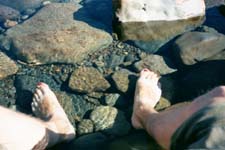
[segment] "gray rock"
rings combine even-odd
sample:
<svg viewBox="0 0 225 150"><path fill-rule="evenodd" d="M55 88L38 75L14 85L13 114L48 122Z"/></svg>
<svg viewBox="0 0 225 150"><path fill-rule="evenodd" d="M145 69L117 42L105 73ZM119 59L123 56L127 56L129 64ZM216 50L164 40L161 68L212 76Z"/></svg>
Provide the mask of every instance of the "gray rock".
<svg viewBox="0 0 225 150"><path fill-rule="evenodd" d="M83 119L78 125L77 129L78 135L82 135L92 133L94 130L94 126L92 121L88 119Z"/></svg>
<svg viewBox="0 0 225 150"><path fill-rule="evenodd" d="M123 93L132 93L134 92L137 76L135 73L131 72L130 71L125 69L121 69L121 70L114 72L113 76L112 74L112 79L115 85L116 89Z"/></svg>
<svg viewBox="0 0 225 150"><path fill-rule="evenodd" d="M99 132L96 132L96 133L85 135L78 138L73 141L70 147L71 150L75 149L78 150L95 150L106 149L107 143L109 142L107 137L103 134Z"/></svg>
<svg viewBox="0 0 225 150"><path fill-rule="evenodd" d="M109 106L114 106L119 108L123 108L123 107L127 106L128 102L129 101L125 101L127 100L119 94L115 93L117 94L106 94L103 100L105 102L103 103Z"/></svg>
<svg viewBox="0 0 225 150"><path fill-rule="evenodd" d="M11 29L6 31L6 36L1 42L7 51L9 49L16 55L18 59L27 63L39 64L54 63L76 63L82 60L89 54L97 50L103 49L109 45L112 41L112 37L107 33L101 30L95 28L84 22L80 20L77 20L75 15L80 15L84 18L89 18L79 11L82 7L79 5L75 5L68 3L53 3L48 5L43 8L31 18L23 23ZM90 19L91 22L97 22Z"/></svg>
<svg viewBox="0 0 225 150"><path fill-rule="evenodd" d="M109 134L116 135L125 135L129 132L130 128L130 124L127 121L123 113L123 112L120 111L113 107L107 106L99 106L91 112L90 117L90 118L93 122L95 126L95 130L98 131L103 131Z"/></svg>
<svg viewBox="0 0 225 150"><path fill-rule="evenodd" d="M6 77L17 73L18 69L18 68L15 62L12 60L2 52L0 52L0 79L6 78Z"/></svg>
<svg viewBox="0 0 225 150"><path fill-rule="evenodd" d="M32 8L36 8L40 7L42 0L18 0L20 1L16 0L0 0L0 4L5 5L11 7L20 11L24 11L25 9Z"/></svg>
<svg viewBox="0 0 225 150"><path fill-rule="evenodd" d="M215 55L210 57L205 60L206 61L219 60L225 60L225 51L224 50L220 52Z"/></svg>
<svg viewBox="0 0 225 150"><path fill-rule="evenodd" d="M107 67L112 68L117 66L123 63L125 58L125 56L115 55L117 54L114 54L110 55L110 56L107 60Z"/></svg>
<svg viewBox="0 0 225 150"><path fill-rule="evenodd" d="M177 72L177 70L170 67L171 66L175 67L174 66L170 60L168 58L157 55L148 55L140 61L135 63L134 66L135 70L138 72L140 72L143 68L147 68L151 70L160 74L160 75L164 75L175 72L176 70Z"/></svg>
<svg viewBox="0 0 225 150"><path fill-rule="evenodd" d="M72 73L72 74L69 81L69 86L72 90L83 93L88 93L95 92L104 91L110 87L110 85L106 79L105 79L101 73L99 73L97 69L89 67L81 67L77 69Z"/></svg>
<svg viewBox="0 0 225 150"><path fill-rule="evenodd" d="M7 20L15 20L19 18L20 14L17 10L14 9L0 4L0 22L3 22Z"/></svg>
<svg viewBox="0 0 225 150"><path fill-rule="evenodd" d="M225 3L224 0L205 0L206 6L206 8L210 8L221 5Z"/></svg>
<svg viewBox="0 0 225 150"><path fill-rule="evenodd" d="M220 52L224 49L225 49L225 37L223 34L217 33L211 33L193 32L188 32L190 33L186 33L177 39L174 44L173 49L175 55L177 59L186 65L192 65L204 60Z"/></svg>

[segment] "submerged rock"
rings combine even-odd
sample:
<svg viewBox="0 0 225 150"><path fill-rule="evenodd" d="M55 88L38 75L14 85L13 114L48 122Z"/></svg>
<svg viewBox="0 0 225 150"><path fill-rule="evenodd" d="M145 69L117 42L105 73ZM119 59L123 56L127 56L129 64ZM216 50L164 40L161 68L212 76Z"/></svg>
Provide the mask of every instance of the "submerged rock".
<svg viewBox="0 0 225 150"><path fill-rule="evenodd" d="M82 135L87 134L94 132L94 126L92 121L88 119L85 119L81 121L78 125L77 129L78 135Z"/></svg>
<svg viewBox="0 0 225 150"><path fill-rule="evenodd" d="M14 9L0 4L0 23L5 21L8 20L14 20L19 18L20 14L17 10Z"/></svg>
<svg viewBox="0 0 225 150"><path fill-rule="evenodd" d="M2 52L0 52L0 79L2 79L6 77L11 75L16 74L16 73L18 70L18 68L15 62L12 60Z"/></svg>
<svg viewBox="0 0 225 150"><path fill-rule="evenodd" d="M104 91L110 87L110 85L108 82L98 70L94 68L88 67L81 67L77 69L72 73L72 74L69 81L69 86L72 90L83 93L99 92Z"/></svg>
<svg viewBox="0 0 225 150"><path fill-rule="evenodd" d="M118 24L114 27L119 36L120 40L129 40L133 41L139 47L150 53L154 53L158 51L158 49L170 40L180 34L193 29L203 23L205 12L205 6L204 1L200 0L190 0L179 2L174 1L170 0L161 2L162 1L152 1L154 0L147 1L143 0L139 1L131 0L132 1L124 0L122 1L114 0L115 11L118 22ZM190 6L193 9L189 9Z"/></svg>
<svg viewBox="0 0 225 150"><path fill-rule="evenodd" d="M85 22L76 19L73 15L79 14L84 17L88 18L88 16L84 16L84 14L80 14L81 5L77 5L68 3L53 3L48 5L43 8L31 18L23 23L13 28L9 29L6 33L6 37L0 42L5 43L9 43L4 45L6 50L10 50L16 55L18 59L27 63L39 64L60 63L76 63L82 60L89 54L97 50L103 49L109 45L112 41L112 37L107 33L91 26Z"/></svg>
<svg viewBox="0 0 225 150"><path fill-rule="evenodd" d="M204 60L224 50L225 48L225 37L223 34L217 33L213 33L205 32L207 33L199 32L188 32L190 33L185 33L185 34L178 38L174 44L173 51L177 59L177 61L181 61L183 64L188 65L192 65Z"/></svg>

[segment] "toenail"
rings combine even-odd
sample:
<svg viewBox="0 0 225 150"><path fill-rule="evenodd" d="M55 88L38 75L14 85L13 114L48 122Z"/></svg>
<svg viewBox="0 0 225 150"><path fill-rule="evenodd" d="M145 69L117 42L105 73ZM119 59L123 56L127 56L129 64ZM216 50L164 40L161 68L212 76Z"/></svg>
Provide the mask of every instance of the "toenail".
<svg viewBox="0 0 225 150"><path fill-rule="evenodd" d="M42 83L43 82L39 82L38 81L37 86L40 86Z"/></svg>
<svg viewBox="0 0 225 150"><path fill-rule="evenodd" d="M145 71L145 72L149 70L145 68L145 69L142 70Z"/></svg>

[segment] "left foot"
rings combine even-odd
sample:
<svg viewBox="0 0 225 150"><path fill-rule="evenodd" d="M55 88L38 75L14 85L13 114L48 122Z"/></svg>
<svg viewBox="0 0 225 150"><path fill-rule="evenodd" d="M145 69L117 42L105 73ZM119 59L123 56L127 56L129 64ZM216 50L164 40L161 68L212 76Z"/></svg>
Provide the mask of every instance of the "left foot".
<svg viewBox="0 0 225 150"><path fill-rule="evenodd" d="M160 89L158 81L159 79L158 75L151 71L147 69L143 69L140 74L140 76L136 84L136 88L135 92L134 103L132 118L132 125L136 128L138 129L143 128L143 122L142 124L140 117L141 119L144 114L144 113L146 110L151 113L152 112L156 112L154 109L155 106L159 100L161 96L161 89Z"/></svg>
<svg viewBox="0 0 225 150"><path fill-rule="evenodd" d="M56 127L58 134L61 135L61 139L62 141L66 140L70 140L74 138L75 134L74 128L67 117L67 116L63 109L59 103L55 95L48 85L44 83L39 83L37 86L36 90L33 97L32 108L34 114L41 119Z"/></svg>

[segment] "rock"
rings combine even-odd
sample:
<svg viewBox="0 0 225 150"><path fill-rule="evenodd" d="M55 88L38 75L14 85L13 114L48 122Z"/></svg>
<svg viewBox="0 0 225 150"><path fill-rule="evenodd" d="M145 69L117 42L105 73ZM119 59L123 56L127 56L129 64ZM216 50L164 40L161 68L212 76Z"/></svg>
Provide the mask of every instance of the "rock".
<svg viewBox="0 0 225 150"><path fill-rule="evenodd" d="M70 147L71 150L75 149L78 150L95 150L106 149L106 147L108 143L109 142L107 137L103 134L99 132L95 132L97 133L85 135L78 138L73 141Z"/></svg>
<svg viewBox="0 0 225 150"><path fill-rule="evenodd" d="M4 27L6 28L10 28L15 26L19 23L16 21L6 20L4 23Z"/></svg>
<svg viewBox="0 0 225 150"><path fill-rule="evenodd" d="M18 69L18 68L15 62L12 60L2 52L0 52L0 79L6 78L6 77L17 73Z"/></svg>
<svg viewBox="0 0 225 150"><path fill-rule="evenodd" d="M171 68L174 67L174 66L170 60L166 57L164 57L157 55L148 55L148 56L144 58L140 61L135 63L134 65L134 69L138 72L140 72L143 68L147 68L155 72L160 74L161 75L169 74L174 72L178 70ZM170 67L168 66L172 66L172 67Z"/></svg>
<svg viewBox="0 0 225 150"><path fill-rule="evenodd" d="M97 69L89 67L81 67L77 69L76 69L72 74L69 81L69 87L73 90L78 92L85 93L97 92L104 91L110 87L110 85L106 79L105 79L101 73L99 73Z"/></svg>
<svg viewBox="0 0 225 150"><path fill-rule="evenodd" d="M225 51L224 50L220 52L215 55L212 56L204 60L206 61L219 60L225 60Z"/></svg>
<svg viewBox="0 0 225 150"><path fill-rule="evenodd" d="M95 126L95 130L98 131L103 131L109 134L120 136L125 135L129 132L130 128L130 124L127 121L123 113L123 112L120 111L113 107L107 106L99 106L91 112L90 117L90 118L93 122Z"/></svg>
<svg viewBox="0 0 225 150"><path fill-rule="evenodd" d="M224 0L205 0L207 10L209 8L210 8L218 6L224 4Z"/></svg>
<svg viewBox="0 0 225 150"><path fill-rule="evenodd" d="M107 62L107 66L108 68L112 68L117 66L123 63L125 58L125 56L120 56L115 54L111 54L113 55L110 55L106 62Z"/></svg>
<svg viewBox="0 0 225 150"><path fill-rule="evenodd" d="M111 93L113 94L106 94L103 100L105 102L103 103L109 106L114 106L119 108L123 108L123 107L127 106L128 102L123 96L122 98L122 95L115 93L116 94Z"/></svg>
<svg viewBox="0 0 225 150"><path fill-rule="evenodd" d="M188 32L190 33L186 33L177 39L174 44L173 49L174 55L176 56L177 60L181 61L183 64L188 65L192 65L204 60L220 52L225 49L225 37L223 34L217 33L211 33L193 32Z"/></svg>
<svg viewBox="0 0 225 150"><path fill-rule="evenodd" d="M85 16L78 10L82 9L80 5L75 5L68 3L53 3L48 5L43 8L31 18L23 23L15 27L10 29L6 31L6 36L1 43L8 43L3 45L6 50L10 50L16 55L18 59L27 63L37 64L60 63L76 63L82 60L89 54L97 50L103 49L109 45L112 41L112 37L107 33L101 30L97 29L82 21L76 19L75 14L79 14L84 18L89 16ZM91 18L90 21L95 22L91 20Z"/></svg>
<svg viewBox="0 0 225 150"><path fill-rule="evenodd" d="M117 90L123 93L134 93L135 86L137 77L135 73L131 72L130 71L125 69L121 69L121 70L114 72L113 76L112 74L112 79L114 83Z"/></svg>
<svg viewBox="0 0 225 150"><path fill-rule="evenodd" d="M23 11L29 8L36 8L40 7L42 0L18 0L20 1L16 0L0 0L0 4L5 5L9 7L11 7L18 10L22 12Z"/></svg>
<svg viewBox="0 0 225 150"><path fill-rule="evenodd" d="M163 110L171 106L171 104L169 100L164 98L165 97L161 97L159 101L155 107L156 110L159 111Z"/></svg>
<svg viewBox="0 0 225 150"><path fill-rule="evenodd" d="M0 4L0 22L3 22L7 20L15 20L19 18L20 14L17 10L14 9Z"/></svg>
<svg viewBox="0 0 225 150"><path fill-rule="evenodd" d="M82 135L92 133L94 130L94 126L92 121L88 119L85 119L81 121L78 125L77 129L78 135Z"/></svg>
<svg viewBox="0 0 225 150"><path fill-rule="evenodd" d="M134 42L137 46L150 53L154 53L158 51L159 48L172 39L178 35L191 30L203 23L205 12L205 6L204 1L200 0L189 0L181 2L179 4L174 1L168 1L164 2L151 0L150 1L140 0L142 1L129 0L125 0L121 1L117 0L114 0L115 15L118 21L115 26L115 30L118 34L120 39L125 41L130 40ZM193 9L189 9L190 6Z"/></svg>

